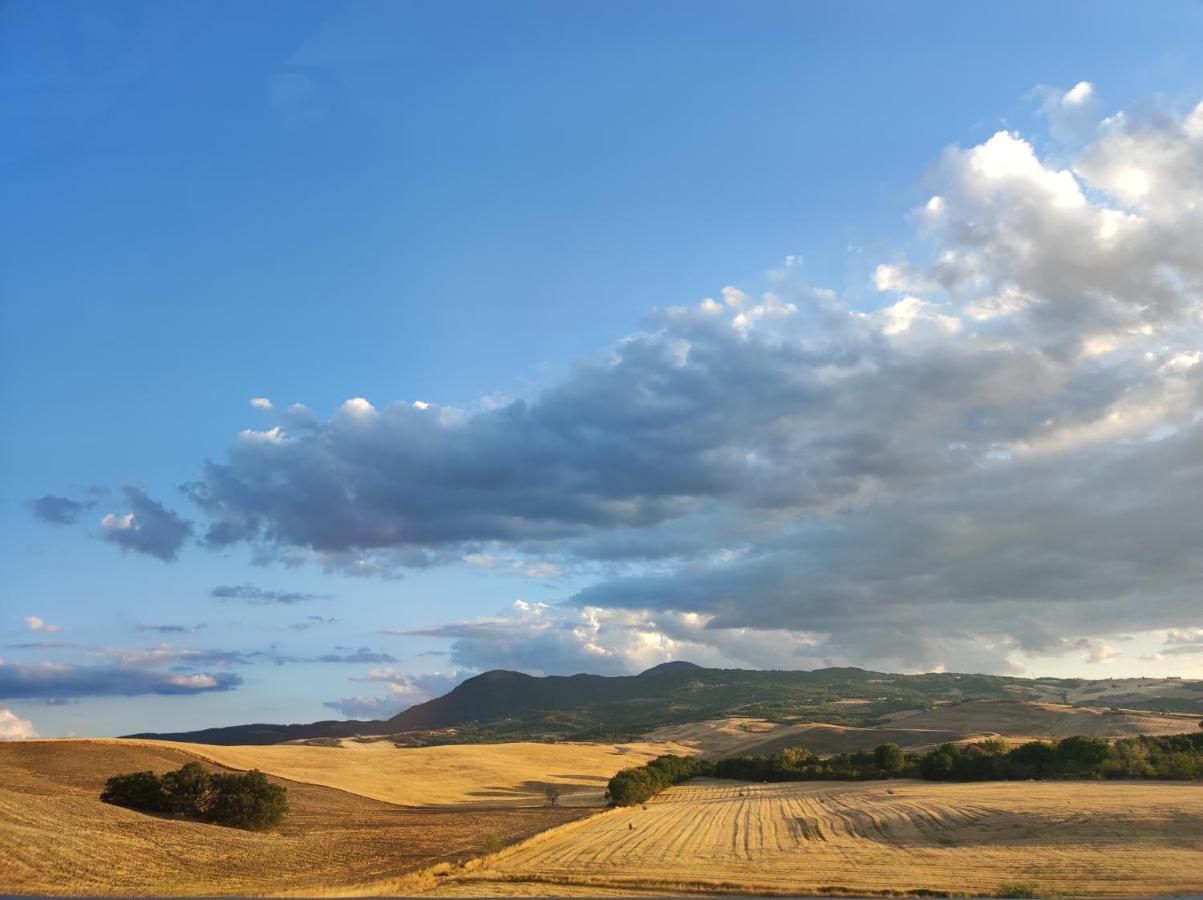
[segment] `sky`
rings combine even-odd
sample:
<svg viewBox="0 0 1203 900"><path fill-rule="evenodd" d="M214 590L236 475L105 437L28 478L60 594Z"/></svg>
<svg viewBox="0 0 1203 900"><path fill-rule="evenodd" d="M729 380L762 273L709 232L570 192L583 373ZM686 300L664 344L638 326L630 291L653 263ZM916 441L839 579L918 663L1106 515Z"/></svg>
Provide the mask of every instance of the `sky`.
<svg viewBox="0 0 1203 900"><path fill-rule="evenodd" d="M546 674L626 674L675 657L723 667L807 669L831 665L1074 677L1203 676L1203 172L1203 4L778 2L13 2L0 14L0 738L164 731L243 723L386 717L492 667Z"/></svg>

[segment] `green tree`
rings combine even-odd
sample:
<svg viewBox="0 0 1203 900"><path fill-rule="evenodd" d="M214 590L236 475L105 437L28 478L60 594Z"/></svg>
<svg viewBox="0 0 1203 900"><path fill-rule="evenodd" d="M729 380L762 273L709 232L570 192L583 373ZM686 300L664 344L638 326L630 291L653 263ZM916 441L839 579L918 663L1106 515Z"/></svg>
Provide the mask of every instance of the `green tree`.
<svg viewBox="0 0 1203 900"><path fill-rule="evenodd" d="M165 796L167 809L173 813L191 818L203 819L207 814L214 800L214 788L211 775L199 762L189 762L179 769L165 774L162 778L162 788Z"/></svg>
<svg viewBox="0 0 1203 900"><path fill-rule="evenodd" d="M265 775L256 769L243 774L221 774L211 776L214 789L213 801L206 815L207 820L223 825L251 830L262 830L278 826L288 810L285 788L270 783Z"/></svg>
<svg viewBox="0 0 1203 900"><path fill-rule="evenodd" d="M891 775L899 773L905 768L906 762L905 755L900 747L894 743L885 743L875 748L873 755L875 764L884 774Z"/></svg>
<svg viewBox="0 0 1203 900"><path fill-rule="evenodd" d="M167 806L160 779L151 770L115 776L108 779L100 797L102 802L147 812L163 812Z"/></svg>

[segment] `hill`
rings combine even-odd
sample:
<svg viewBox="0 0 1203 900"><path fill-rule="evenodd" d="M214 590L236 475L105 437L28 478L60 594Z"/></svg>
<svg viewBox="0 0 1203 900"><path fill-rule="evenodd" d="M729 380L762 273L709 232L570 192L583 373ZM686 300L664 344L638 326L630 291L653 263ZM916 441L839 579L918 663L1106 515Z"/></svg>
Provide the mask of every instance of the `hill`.
<svg viewBox="0 0 1203 900"><path fill-rule="evenodd" d="M137 737L215 744L262 744L388 734L405 744L496 742L537 739L610 740L630 739L660 727L737 716L777 723L814 722L861 728L893 724L898 714L923 712L969 701L1020 701L1086 707L1112 706L1121 699L1130 709L1198 715L1203 712L1203 682L1174 679L1081 680L946 673L902 675L851 668L787 671L708 669L685 663L657 667L639 675L610 677L585 674L539 677L503 670L491 671L467 680L444 696L413 706L385 722L320 722L309 725L248 725L184 733L131 735ZM902 727L945 729L915 722Z"/></svg>
<svg viewBox="0 0 1203 900"><path fill-rule="evenodd" d="M98 796L107 777L124 772L150 770L160 773L197 759L189 748L111 740L0 742L0 894L65 895L72 896L269 895L287 888L305 897L373 893L357 886L382 879L406 879L410 873L445 860L475 856L588 814L588 807L548 808L545 803L427 808L397 805L350 791L292 778L286 782L290 810L280 830L253 832L147 814L102 803ZM406 781L406 766L399 762L378 778ZM353 753L330 750L330 754L354 765ZM307 751L316 748L288 747L251 749ZM561 759L559 765L575 772L571 760Z"/></svg>

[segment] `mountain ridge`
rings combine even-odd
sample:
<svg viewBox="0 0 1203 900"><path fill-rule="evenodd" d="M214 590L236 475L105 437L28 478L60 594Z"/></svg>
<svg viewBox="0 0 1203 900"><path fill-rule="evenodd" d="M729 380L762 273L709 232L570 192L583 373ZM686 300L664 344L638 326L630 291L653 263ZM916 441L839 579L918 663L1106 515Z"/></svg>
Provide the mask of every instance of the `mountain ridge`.
<svg viewBox="0 0 1203 900"><path fill-rule="evenodd" d="M970 700L1044 701L1083 706L1110 706L1151 711L1203 713L1203 682L1174 679L1060 679L954 673L894 674L849 667L802 670L713 669L687 664L658 666L637 675L605 676L588 674L539 676L499 669L471 677L444 695L412 706L387 720L329 720L305 724L275 725L260 723L169 733L138 733L127 737L218 744L262 744L385 735L400 744L534 740L595 740L629 738L665 726L735 715L781 722L802 720L869 728L904 710L920 710Z"/></svg>

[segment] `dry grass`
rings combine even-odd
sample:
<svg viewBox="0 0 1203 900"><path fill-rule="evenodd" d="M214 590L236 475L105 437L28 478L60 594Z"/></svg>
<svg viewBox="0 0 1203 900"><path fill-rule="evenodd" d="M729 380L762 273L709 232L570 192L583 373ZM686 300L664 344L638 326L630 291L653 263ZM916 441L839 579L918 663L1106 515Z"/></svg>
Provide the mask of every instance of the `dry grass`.
<svg viewBox="0 0 1203 900"><path fill-rule="evenodd" d="M405 808L317 785L287 783L292 810L280 832L262 834L150 816L100 803L97 797L107 775L145 769L163 772L193 759L188 754L163 746L111 741L60 741L0 744L0 893L75 894L262 894L291 890L302 894L364 892L360 885L390 880L402 885L409 874L446 859L462 859L483 854L499 841L507 844L588 814L582 809L523 808L446 810Z"/></svg>
<svg viewBox="0 0 1203 900"><path fill-rule="evenodd" d="M515 743L399 748L386 741L362 743L344 740L339 747L292 745L234 747L176 744L199 757L238 769L256 768L279 777L335 788L395 804L427 807L444 805L497 807L541 805L545 783L553 783L562 790L561 805L602 807L607 780L621 768L640 765L665 752L694 752L671 744Z"/></svg>
<svg viewBox="0 0 1203 900"><path fill-rule="evenodd" d="M990 895L1006 883L1036 884L1042 894L1138 895L1203 891L1203 785L1175 783L982 783L958 785L900 782L764 785L699 781L670 790L643 808L615 810L539 836L520 849L500 853L490 865L444 879L438 894L595 894L601 891L790 894L822 892L871 893L932 890Z"/></svg>

